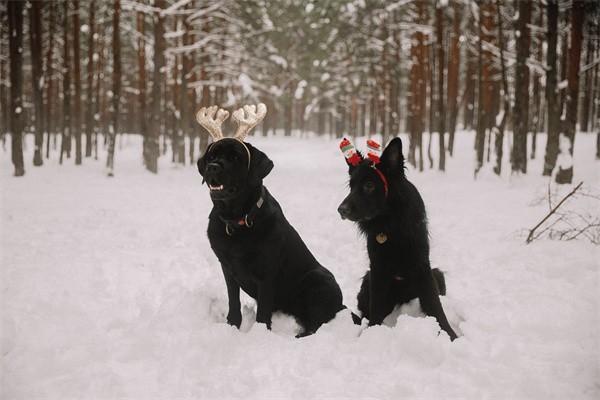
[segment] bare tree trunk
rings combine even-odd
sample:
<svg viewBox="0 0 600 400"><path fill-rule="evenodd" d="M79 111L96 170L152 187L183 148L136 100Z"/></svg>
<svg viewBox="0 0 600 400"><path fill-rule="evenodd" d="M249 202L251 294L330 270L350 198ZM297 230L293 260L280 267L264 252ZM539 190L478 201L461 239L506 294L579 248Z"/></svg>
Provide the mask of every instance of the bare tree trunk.
<svg viewBox="0 0 600 400"><path fill-rule="evenodd" d="M41 166L43 162L42 152L43 142L44 116L43 107L43 94L42 90L43 86L42 65L42 44L41 19L40 15L41 11L42 3L38 2L32 2L29 11L29 17L30 24L29 28L31 53L32 75L32 87L35 116L35 145L33 162L34 166Z"/></svg>
<svg viewBox="0 0 600 400"><path fill-rule="evenodd" d="M495 129L495 142L494 144L496 156L496 163L493 170L497 175L501 175L503 154L504 132L505 126L510 110L510 98L504 54L504 44L503 19L501 9L501 0L496 0L496 6L498 17L498 43L500 51L501 75L502 79L503 99L503 114L500 122L496 121Z"/></svg>
<svg viewBox="0 0 600 400"><path fill-rule="evenodd" d="M454 145L454 141L458 112L458 105L457 101L458 95L458 83L460 63L460 54L459 41L461 34L460 30L461 14L460 5L457 1L453 1L453 24L450 54L448 65L447 104L448 102L448 128L449 134L448 151L450 156L453 156Z"/></svg>
<svg viewBox="0 0 600 400"><path fill-rule="evenodd" d="M23 42L23 2L10 1L7 5L8 12L9 32L10 79L11 85L10 91L11 107L10 116L11 138L11 156L14 167L14 176L22 176L25 174L22 143L24 122L23 103L22 99L23 89L23 54L22 50Z"/></svg>
<svg viewBox="0 0 600 400"><path fill-rule="evenodd" d="M7 65L9 60L3 56L0 60L0 138L2 145L2 150L6 150L6 137L9 130L9 123L8 119L9 117L8 102ZM0 54L8 54L9 50L5 47L8 45L8 28L7 24L0 25ZM8 18L7 9L3 7L0 11L0 19L6 21Z"/></svg>
<svg viewBox="0 0 600 400"><path fill-rule="evenodd" d="M146 154L145 164L147 169L151 172L158 173L159 142L161 115L161 99L162 95L161 90L162 78L161 69L164 65L164 17L157 11L154 16L154 66L152 82L152 109L151 116L152 122L148 134L148 141L145 156ZM162 10L165 6L165 0L155 0L154 5L156 9Z"/></svg>
<svg viewBox="0 0 600 400"><path fill-rule="evenodd" d="M143 159L145 165L148 157L148 142L147 122L146 99L146 80L145 57L145 39L144 41L145 28L144 13L138 11L136 18L137 29L139 36L137 43L138 49L137 53L138 69L138 107L139 125L140 133L143 138Z"/></svg>
<svg viewBox="0 0 600 400"><path fill-rule="evenodd" d="M573 174L573 162L572 162L576 129L578 101L579 79L579 74L583 32L583 26L585 22L585 2L574 2L572 6L571 30L570 35L571 39L570 43L568 77L566 105L566 116L565 127L563 131L569 142L569 156L571 162L567 164L558 166L559 168L555 178L556 183L563 184L572 182Z"/></svg>
<svg viewBox="0 0 600 400"><path fill-rule="evenodd" d="M69 10L69 2L64 2L64 21L64 36L63 43L64 47L63 64L63 108L62 113L63 117L62 136L59 163L62 164L64 155L66 152L68 158L70 157L71 139L71 112L70 101L71 91L70 84L69 41L68 43L69 20L68 16Z"/></svg>
<svg viewBox="0 0 600 400"><path fill-rule="evenodd" d="M121 92L121 69L120 26L120 14L121 10L120 5L120 0L115 0L113 12L113 35L112 39L113 55L113 86L112 109L113 113L112 130L109 131L109 137L107 163L107 173L109 177L114 176L114 156L116 136L119 131L119 108Z"/></svg>
<svg viewBox="0 0 600 400"><path fill-rule="evenodd" d="M73 0L75 11L73 14L73 51L74 81L75 90L74 113L74 129L76 147L75 152L75 164L80 165L82 161L82 145L81 141L82 137L81 132L81 98L82 94L80 64L80 41L79 37L80 27L80 20L79 15L80 9L78 0Z"/></svg>
<svg viewBox="0 0 600 400"><path fill-rule="evenodd" d="M94 111L97 104L93 102L94 96L94 46L95 42L94 38L95 30L95 0L91 0L89 4L89 16L88 25L89 29L88 34L88 53L87 76L87 96L86 119L86 134L85 157L91 157L92 153L92 135L94 128Z"/></svg>
<svg viewBox="0 0 600 400"><path fill-rule="evenodd" d="M486 134L490 124L492 109L492 88L493 84L491 80L492 71L491 60L491 56L488 51L483 50L482 42L490 42L493 22L493 9L487 1L480 5L479 12L480 17L478 49L479 65L478 106L477 125L475 141L476 158L475 177L483 165Z"/></svg>
<svg viewBox="0 0 600 400"><path fill-rule="evenodd" d="M436 98L437 102L436 113L437 129L439 137L439 153L438 168L441 172L445 170L445 158L446 154L445 143L445 119L444 94L444 76L445 62L444 39L444 13L445 7L440 0L436 6L435 17L436 45L437 60L436 64L438 68L437 89L437 94Z"/></svg>
<svg viewBox="0 0 600 400"><path fill-rule="evenodd" d="M590 100L592 97L592 93L593 87L590 82L592 79L593 68L590 68L584 73L585 75L584 83L582 88L584 93L582 104L581 116L580 123L580 129L584 132L588 132L589 127L590 115ZM591 38L587 37L586 60L586 65L590 64L593 59L594 45L593 47L594 42Z"/></svg>
<svg viewBox="0 0 600 400"><path fill-rule="evenodd" d="M533 110L531 120L531 129L532 135L530 159L535 159L537 150L537 134L540 129L541 101L541 90L540 75L538 72L534 72L533 81ZM542 42L536 34L536 42L534 43L535 53L535 59L543 64L542 55ZM537 26L543 26L543 17L544 13L543 6L540 2L538 12Z"/></svg>
<svg viewBox="0 0 600 400"><path fill-rule="evenodd" d="M55 117L52 111L52 106L55 100L53 96L53 87L54 79L52 78L53 64L52 65L54 42L55 18L56 6L54 2L50 2L48 5L50 9L49 12L49 30L48 47L46 55L46 76L45 80L47 81L46 90L45 118L46 144L46 158L49 159L50 143L51 134L55 138L54 125Z"/></svg>
<svg viewBox="0 0 600 400"><path fill-rule="evenodd" d="M546 7L547 17L547 49L546 62L547 66L546 75L546 92L545 92L547 107L547 138L543 174L545 176L550 176L554 168L558 154L560 115L558 96L557 75L557 53L558 31L558 21L559 9L558 0L548 0Z"/></svg>
<svg viewBox="0 0 600 400"><path fill-rule="evenodd" d="M518 18L516 24L517 39L516 40L516 50L517 56L515 78L515 102L513 112L514 139L511 155L511 161L512 171L526 173L527 171L527 147L529 100L529 69L527 65L527 59L530 54L530 30L529 26L531 18L531 2L527 1L518 2Z"/></svg>

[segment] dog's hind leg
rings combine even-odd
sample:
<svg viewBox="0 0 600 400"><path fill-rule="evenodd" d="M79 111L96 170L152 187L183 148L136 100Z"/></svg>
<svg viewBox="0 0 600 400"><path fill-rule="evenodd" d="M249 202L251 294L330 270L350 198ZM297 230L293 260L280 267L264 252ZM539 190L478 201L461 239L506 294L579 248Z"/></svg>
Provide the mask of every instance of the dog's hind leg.
<svg viewBox="0 0 600 400"><path fill-rule="evenodd" d="M297 337L307 336L317 331L322 324L328 322L335 317L337 313L345 308L343 304L342 292L333 277L325 276L316 270L306 278L305 285L306 289L303 295L303 304L305 308L302 313L304 318L300 319L305 331Z"/></svg>
<svg viewBox="0 0 600 400"><path fill-rule="evenodd" d="M437 268L433 268L431 272L434 279L434 283L438 291L439 295L445 296L446 294L446 287L445 278L443 272Z"/></svg>

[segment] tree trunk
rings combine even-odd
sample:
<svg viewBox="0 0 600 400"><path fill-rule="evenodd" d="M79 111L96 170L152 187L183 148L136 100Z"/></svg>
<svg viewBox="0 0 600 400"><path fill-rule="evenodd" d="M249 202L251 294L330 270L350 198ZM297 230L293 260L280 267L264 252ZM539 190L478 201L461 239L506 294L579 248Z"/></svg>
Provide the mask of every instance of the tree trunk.
<svg viewBox="0 0 600 400"><path fill-rule="evenodd" d="M41 11L42 3L33 1L29 10L29 17L30 24L29 28L32 71L32 87L35 117L35 145L33 162L34 166L41 166L43 162L42 152L43 144L44 114L43 109L43 99L42 52L42 44L41 19L40 15Z"/></svg>
<svg viewBox="0 0 600 400"><path fill-rule="evenodd" d="M80 27L80 20L79 15L80 9L78 0L73 1L75 11L73 14L73 51L74 79L75 92L73 128L75 136L76 149L75 150L75 164L80 165L82 161L82 145L81 141L82 137L81 132L81 100L82 94L80 64L80 41L79 37Z"/></svg>
<svg viewBox="0 0 600 400"><path fill-rule="evenodd" d="M454 142L458 112L458 105L457 101L458 95L458 83L460 63L460 52L459 41L461 33L460 30L461 15L460 4L456 0L453 4L453 32L451 41L450 56L448 64L448 77L447 92L448 114L448 130L449 134L448 151L450 156L453 156Z"/></svg>
<svg viewBox="0 0 600 400"><path fill-rule="evenodd" d="M591 84L593 68L591 68L584 72L585 76L584 83L582 89L584 93L583 97L581 114L580 125L580 130L584 132L588 132L589 127L590 115L590 100L592 97L592 93L593 87ZM585 40L587 40L586 56L586 65L588 65L593 61L594 41L589 37Z"/></svg>
<svg viewBox="0 0 600 400"><path fill-rule="evenodd" d="M496 6L498 18L498 45L500 52L501 75L503 94L503 114L501 120L496 122L495 129L495 140L494 144L496 156L496 163L493 169L497 175L501 175L503 154L504 132L505 126L510 110L510 98L504 54L504 44L503 21L501 9L501 0L496 0Z"/></svg>
<svg viewBox="0 0 600 400"><path fill-rule="evenodd" d="M493 16L494 10L491 6L487 1L479 6L480 14L478 53L479 74L478 93L478 104L477 125L475 141L476 158L475 177L483 165L486 135L486 131L489 130L492 111L492 93L493 83L491 79L492 71L492 65L491 54L487 51L483 50L482 42L491 42L491 35L493 24Z"/></svg>
<svg viewBox="0 0 600 400"><path fill-rule="evenodd" d="M51 134L55 138L54 128L55 114L54 116L52 107L55 101L53 91L54 87L53 86L54 80L52 77L53 65L52 65L54 42L55 18L56 6L54 2L49 2L49 30L48 47L46 55L46 75L45 80L47 81L46 90L45 124L46 138L46 158L49 159L50 143Z"/></svg>
<svg viewBox="0 0 600 400"><path fill-rule="evenodd" d="M62 164L64 154L66 154L68 158L70 157L71 139L71 113L70 100L71 92L70 83L69 44L68 40L69 34L69 20L68 16L69 10L69 2L64 1L64 36L63 43L64 47L63 64L63 109L62 111L63 117L62 136L59 163Z"/></svg>
<svg viewBox="0 0 600 400"><path fill-rule="evenodd" d="M445 170L445 157L446 153L445 144L445 116L446 116L444 104L444 76L445 62L444 39L444 13L445 7L440 0L436 6L435 17L436 45L437 60L436 64L438 68L437 87L437 92L436 99L437 103L436 112L437 129L439 137L439 153L438 168L441 172Z"/></svg>
<svg viewBox="0 0 600 400"><path fill-rule="evenodd" d="M560 116L560 111L558 97L557 72L557 61L558 21L559 9L558 0L548 0L546 8L547 16L547 49L546 62L547 66L546 75L546 89L545 93L547 106L547 138L544 163L543 176L550 176L555 166L558 153Z"/></svg>
<svg viewBox="0 0 600 400"><path fill-rule="evenodd" d="M10 117L11 139L11 156L14 167L14 176L22 176L25 174L22 143L24 122L23 103L22 95L23 93L23 20L23 7L24 3L19 1L10 1L7 5L9 24L9 45L10 67L10 91L11 109L9 113Z"/></svg>
<svg viewBox="0 0 600 400"><path fill-rule="evenodd" d="M146 167L150 172L158 173L159 142L161 115L161 99L162 95L161 90L162 78L161 69L164 65L164 17L157 11L154 16L154 57L153 62L154 66L152 82L152 109L151 116L152 122L149 127L147 148L145 153L146 159L145 163ZM165 6L165 0L155 0L154 4L155 8L162 10Z"/></svg>
<svg viewBox="0 0 600 400"><path fill-rule="evenodd" d="M145 39L144 41L145 28L144 13L138 11L136 23L139 36L137 43L138 49L137 53L138 69L138 107L139 125L140 133L143 138L143 162L146 163L147 159L148 143L147 121L146 100L146 81L145 58Z"/></svg>
<svg viewBox="0 0 600 400"><path fill-rule="evenodd" d="M576 130L577 114L578 104L579 76L583 31L583 26L585 22L585 3L575 1L572 6L572 14L571 23L568 77L566 105L566 119L563 131L569 143L569 155L565 157L565 161L559 168L555 178L556 183L563 184L572 182L573 172L573 160L574 142Z"/></svg>
<svg viewBox="0 0 600 400"><path fill-rule="evenodd" d="M515 79L515 102L513 112L513 125L514 135L513 146L511 154L511 161L512 171L526 173L527 171L527 146L529 95L529 69L527 65L527 59L530 53L530 30L529 26L531 18L531 2L527 1L522 1L518 3L518 18L516 22L516 54L517 58L516 62Z"/></svg>
<svg viewBox="0 0 600 400"><path fill-rule="evenodd" d="M533 81L533 100L532 98L533 110L531 120L531 130L532 134L530 158L535 160L537 149L537 134L540 129L541 101L541 88L540 75L538 72L534 72ZM536 41L534 45L535 51L535 59L541 63L543 63L542 56L542 41L536 33ZM537 26L543 26L543 5L540 4L537 11L538 13Z"/></svg>
<svg viewBox="0 0 600 400"><path fill-rule="evenodd" d="M107 161L107 173L109 177L114 176L114 156L116 136L119 131L119 110L121 90L121 69L120 26L120 0L115 0L113 12L113 35L112 39L113 55L113 79L112 116L112 128L109 132L109 137Z"/></svg>
<svg viewBox="0 0 600 400"><path fill-rule="evenodd" d="M94 120L95 108L98 105L93 101L94 97L93 85L94 79L94 46L95 42L94 38L95 28L95 0L91 0L89 4L89 18L88 25L89 29L88 34L88 53L87 76L87 90L86 125L86 136L85 157L91 157L92 153L92 134L94 130Z"/></svg>

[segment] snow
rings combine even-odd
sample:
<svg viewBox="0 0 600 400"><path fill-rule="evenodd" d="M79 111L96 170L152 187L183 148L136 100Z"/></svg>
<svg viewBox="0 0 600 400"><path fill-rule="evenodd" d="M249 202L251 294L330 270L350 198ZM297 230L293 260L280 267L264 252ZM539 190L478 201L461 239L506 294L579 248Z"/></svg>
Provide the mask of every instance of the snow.
<svg viewBox="0 0 600 400"><path fill-rule="evenodd" d="M286 69L288 65L287 61L282 57L276 54L273 54L269 56L269 58L270 60L284 69Z"/></svg>
<svg viewBox="0 0 600 400"><path fill-rule="evenodd" d="M251 96L254 97L255 93L253 87L254 82L252 80L246 73L241 73L238 78L238 82L242 90L242 93L243 97Z"/></svg>
<svg viewBox="0 0 600 400"><path fill-rule="evenodd" d="M544 135L538 134L538 155L529 165L530 174L497 178L484 168L474 182L471 167L473 134L458 132L454 158L447 159L447 174L432 170L420 174L409 168L407 174L423 195L430 220L432 264L446 271L448 296L441 298L450 321L463 336L451 343L432 318L422 317L417 300L388 316L387 325L365 329L352 325L348 311L344 311L315 335L298 340L293 337L297 327L291 317L275 315L271 332L254 322L255 304L248 296L242 297L244 320L241 332L225 324L227 297L219 263L210 249L205 233L211 203L195 167L172 166L170 153L160 159L160 173L154 176L142 169L140 137L120 137L115 156L115 178L105 177L105 151L100 149L100 161L85 159L82 167L69 160L59 167L56 155L36 169L28 161L26 177L12 178L10 150L0 151L0 232L2 376L0 398L55 399L90 398L166 399L193 398L221 399L326 398L596 399L599 395L599 249L584 241L565 242L542 240L524 246L523 229L533 226L546 212L546 205L531 202L546 192L548 180L541 177ZM316 257L335 274L351 310L368 262L362 239L352 224L337 217L336 208L347 192L346 166L334 138L251 137L249 141L267 153L276 166L265 182ZM593 160L595 135L579 134L575 142L574 179L599 187L598 162ZM27 135L25 160L32 160L33 136Z"/></svg>

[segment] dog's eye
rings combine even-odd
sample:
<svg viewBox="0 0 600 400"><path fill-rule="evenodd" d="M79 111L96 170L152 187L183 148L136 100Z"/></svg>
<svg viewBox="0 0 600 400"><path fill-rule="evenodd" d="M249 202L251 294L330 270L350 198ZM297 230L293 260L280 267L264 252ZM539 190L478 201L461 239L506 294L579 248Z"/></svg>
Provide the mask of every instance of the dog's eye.
<svg viewBox="0 0 600 400"><path fill-rule="evenodd" d="M363 186L364 191L367 193L371 193L373 192L375 188L375 184L371 181L367 181Z"/></svg>

